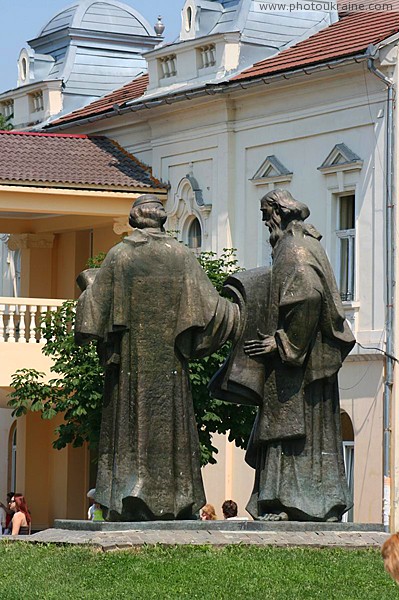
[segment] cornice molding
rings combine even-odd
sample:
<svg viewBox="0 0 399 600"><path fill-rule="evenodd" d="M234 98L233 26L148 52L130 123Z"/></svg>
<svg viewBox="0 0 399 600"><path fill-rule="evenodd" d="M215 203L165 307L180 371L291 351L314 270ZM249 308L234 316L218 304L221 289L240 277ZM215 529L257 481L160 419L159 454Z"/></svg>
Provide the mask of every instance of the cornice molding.
<svg viewBox="0 0 399 600"><path fill-rule="evenodd" d="M23 234L11 234L7 243L9 249L13 251L17 250L38 248L41 249L51 249L53 246L54 238L55 238L54 234L36 234L27 233Z"/></svg>

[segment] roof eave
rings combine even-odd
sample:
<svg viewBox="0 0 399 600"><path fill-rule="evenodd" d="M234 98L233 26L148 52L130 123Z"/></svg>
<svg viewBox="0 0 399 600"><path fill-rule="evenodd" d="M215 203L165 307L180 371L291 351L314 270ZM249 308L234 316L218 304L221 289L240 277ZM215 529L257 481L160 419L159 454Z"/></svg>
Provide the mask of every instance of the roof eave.
<svg viewBox="0 0 399 600"><path fill-rule="evenodd" d="M29 188L53 190L55 193L61 191L64 193L72 193L76 192L85 193L113 194L117 195L142 194L151 192L162 195L167 195L167 188L155 185L129 186L109 186L90 184L79 184L67 182L37 181L0 179L0 190L6 187L22 188L24 189Z"/></svg>
<svg viewBox="0 0 399 600"><path fill-rule="evenodd" d="M306 74L310 75L316 72L336 68L350 64L363 62L369 58L368 50L366 47L362 52L349 56L338 58L313 65L303 66L287 71L281 71L267 75L255 75L240 79L227 81L219 84L205 85L204 87L189 91L182 92L180 91L161 97L163 98L156 97L144 100L142 96L136 100L129 101L124 108L112 109L104 113L69 121L59 125L53 125L49 124L45 129L51 131L61 131L73 127L86 125L104 119L140 110L147 109L176 102L197 98L203 96L221 94L262 84L263 83L267 84L280 79L288 79Z"/></svg>

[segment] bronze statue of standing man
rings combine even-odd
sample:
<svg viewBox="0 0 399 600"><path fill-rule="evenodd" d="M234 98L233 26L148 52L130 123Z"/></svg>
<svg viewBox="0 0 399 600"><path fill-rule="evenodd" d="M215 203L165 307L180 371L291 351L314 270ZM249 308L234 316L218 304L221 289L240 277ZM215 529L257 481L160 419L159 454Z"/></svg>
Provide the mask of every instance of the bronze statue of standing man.
<svg viewBox="0 0 399 600"><path fill-rule="evenodd" d="M255 484L246 510L257 520L339 521L352 504L344 470L337 375L343 361L356 342L347 323L331 266L320 242L320 235L313 226L304 222L309 215L308 207L294 199L288 191L275 189L260 200L263 219L270 232L270 241L273 248L273 268L262 267L231 275L225 283L225 290L240 306L240 320L230 357L209 384L213 396L229 402L258 405L258 409L246 455L246 462L255 469Z"/></svg>
<svg viewBox="0 0 399 600"><path fill-rule="evenodd" d="M267 305L268 313L266 331L258 331L258 338L244 342L244 352L253 359L265 363L264 401L258 413L247 454L247 462L256 469L254 490L246 510L255 517L268 520L339 521L352 504L344 470L340 417L339 393L337 375L343 361L356 342L346 321L340 297L329 261L319 240L321 236L313 226L304 222L310 213L307 206L295 200L288 191L274 190L261 199L262 218L270 232L270 242L273 248L273 259ZM277 418L280 422L278 438L272 424Z"/></svg>
<svg viewBox="0 0 399 600"><path fill-rule="evenodd" d="M108 519L130 521L190 518L206 502L201 475L200 449L188 374L188 359L211 354L231 336L238 321L238 308L218 294L191 251L164 232L166 214L160 199L147 193L136 200L130 212L131 234L109 251L100 269L82 274L78 280L84 290L78 302L75 332L77 343L84 343L92 339L98 340L98 348L105 369L104 398L99 446L98 472L96 484L96 501L107 507Z"/></svg>

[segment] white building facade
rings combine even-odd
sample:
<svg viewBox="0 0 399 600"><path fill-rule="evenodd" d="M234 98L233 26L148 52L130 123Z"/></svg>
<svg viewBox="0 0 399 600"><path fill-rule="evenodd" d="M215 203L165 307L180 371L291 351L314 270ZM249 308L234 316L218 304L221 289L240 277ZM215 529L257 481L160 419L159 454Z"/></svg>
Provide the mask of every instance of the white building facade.
<svg viewBox="0 0 399 600"><path fill-rule="evenodd" d="M347 316L358 342L339 375L346 464L354 495L353 520L364 522L381 522L383 505L383 381L384 377L386 248L385 239L387 88L369 69L366 57L328 68L315 68L311 74L305 70L283 77L265 77L252 85L228 85L220 92L187 95L176 100L177 91L169 92L168 102L162 102L163 92L157 94L158 103L89 124L82 120L79 127L71 122L67 131L99 132L110 136L151 167L158 178L171 183L167 207L170 228L178 231L182 240L198 250L211 250L219 254L227 247L237 247L239 262L247 269L270 263L268 233L261 221L258 201L268 190L278 187L288 188L294 196L310 206L310 220L323 235L322 241L333 265ZM396 79L396 41L380 50L378 67ZM242 475L231 486L232 494L243 502L250 492L251 474L243 468ZM150 84L147 98L155 97Z"/></svg>

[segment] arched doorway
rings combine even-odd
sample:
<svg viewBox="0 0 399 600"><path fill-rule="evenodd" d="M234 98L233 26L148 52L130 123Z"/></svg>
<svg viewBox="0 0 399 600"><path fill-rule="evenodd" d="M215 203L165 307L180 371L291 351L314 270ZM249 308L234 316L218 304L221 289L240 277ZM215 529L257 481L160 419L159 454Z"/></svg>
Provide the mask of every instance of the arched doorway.
<svg viewBox="0 0 399 600"><path fill-rule="evenodd" d="M345 411L341 411L341 425L343 444L343 450L345 470L348 484L352 499L354 498L354 431L351 419ZM354 514L354 508L352 507L348 512L344 514L343 519L344 522L353 522Z"/></svg>
<svg viewBox="0 0 399 600"><path fill-rule="evenodd" d="M8 452L8 475L7 479L8 487L8 491L16 492L16 470L17 448L17 421L14 421L11 426L9 431Z"/></svg>

